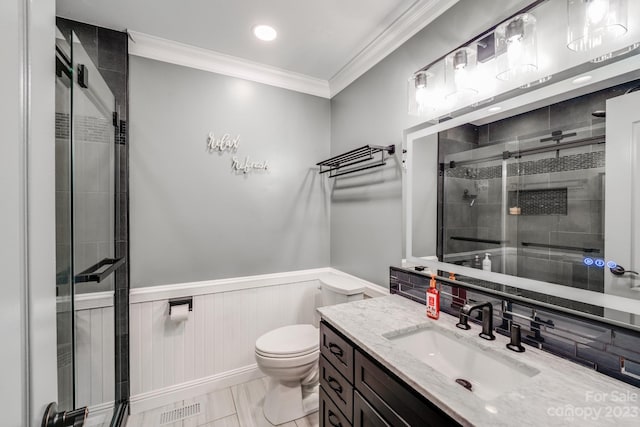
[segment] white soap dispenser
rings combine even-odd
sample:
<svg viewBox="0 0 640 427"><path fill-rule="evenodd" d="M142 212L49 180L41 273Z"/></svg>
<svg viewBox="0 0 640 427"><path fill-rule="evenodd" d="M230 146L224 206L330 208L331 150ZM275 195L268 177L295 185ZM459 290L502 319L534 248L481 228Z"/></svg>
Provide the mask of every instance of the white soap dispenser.
<svg viewBox="0 0 640 427"><path fill-rule="evenodd" d="M489 253L485 253L485 257L482 262L482 269L485 271L491 271L492 269L492 264Z"/></svg>

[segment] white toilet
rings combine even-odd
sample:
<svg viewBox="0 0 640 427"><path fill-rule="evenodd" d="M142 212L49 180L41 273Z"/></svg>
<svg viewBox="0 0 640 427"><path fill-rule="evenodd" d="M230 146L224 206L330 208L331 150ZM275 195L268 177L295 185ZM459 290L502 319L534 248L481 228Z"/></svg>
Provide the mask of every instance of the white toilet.
<svg viewBox="0 0 640 427"><path fill-rule="evenodd" d="M305 416L317 410L319 405L318 392L319 332L317 325L304 324L284 326L266 333L256 340L255 355L259 369L270 378L270 384L264 400L263 409L265 417L274 425L285 423ZM364 286L356 281L333 274L326 274L320 280L321 298L319 307L363 299Z"/></svg>

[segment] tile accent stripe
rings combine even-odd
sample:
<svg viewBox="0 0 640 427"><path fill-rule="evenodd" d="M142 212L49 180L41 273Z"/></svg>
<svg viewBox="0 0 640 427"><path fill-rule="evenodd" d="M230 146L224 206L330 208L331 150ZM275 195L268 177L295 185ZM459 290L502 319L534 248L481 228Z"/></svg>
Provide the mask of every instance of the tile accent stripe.
<svg viewBox="0 0 640 427"><path fill-rule="evenodd" d="M597 151L595 152L583 153L553 158L549 158L531 161L524 161L507 164L508 176L519 176L532 175L545 173L560 172L599 168L604 168L605 164L605 151ZM445 172L445 177L469 179L471 180L501 178L502 176L502 167L499 165L474 168L470 167L460 166L453 168L447 168Z"/></svg>

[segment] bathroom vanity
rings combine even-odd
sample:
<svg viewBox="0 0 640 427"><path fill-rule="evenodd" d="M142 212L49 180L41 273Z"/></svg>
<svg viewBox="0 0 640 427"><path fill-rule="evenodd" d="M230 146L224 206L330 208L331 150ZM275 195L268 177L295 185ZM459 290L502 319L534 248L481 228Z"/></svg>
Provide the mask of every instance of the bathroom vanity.
<svg viewBox="0 0 640 427"><path fill-rule="evenodd" d="M515 353L507 349L508 338L498 335L493 342L479 338L480 327L476 325L466 331L455 328L458 318L442 313L439 320L431 320L425 316L425 306L396 295L319 308L322 318L320 342L322 356L320 362L320 426L404 425L419 426L465 425L484 426L594 425L637 425L640 420L640 389L605 376L574 363L527 346L525 353Z"/></svg>
<svg viewBox="0 0 640 427"><path fill-rule="evenodd" d="M409 425L459 425L455 421L381 365L353 342L334 330L329 323L323 321L320 328L321 342L320 375L320 426L349 426L390 425L394 426Z"/></svg>

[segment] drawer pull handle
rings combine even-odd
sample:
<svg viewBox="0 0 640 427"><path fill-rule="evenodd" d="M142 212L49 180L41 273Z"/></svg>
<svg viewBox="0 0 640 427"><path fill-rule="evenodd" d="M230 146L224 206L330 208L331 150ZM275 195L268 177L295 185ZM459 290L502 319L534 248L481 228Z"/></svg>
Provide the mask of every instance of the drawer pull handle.
<svg viewBox="0 0 640 427"><path fill-rule="evenodd" d="M329 343L329 349L332 354L338 357L342 357L344 354L344 352L341 347L334 343Z"/></svg>
<svg viewBox="0 0 640 427"><path fill-rule="evenodd" d="M328 410L328 420L332 427L342 427L340 420L337 415L330 410Z"/></svg>
<svg viewBox="0 0 640 427"><path fill-rule="evenodd" d="M342 386L341 385L338 380L331 376L329 376L327 380L328 382L329 387L334 391L341 394L343 390Z"/></svg>

